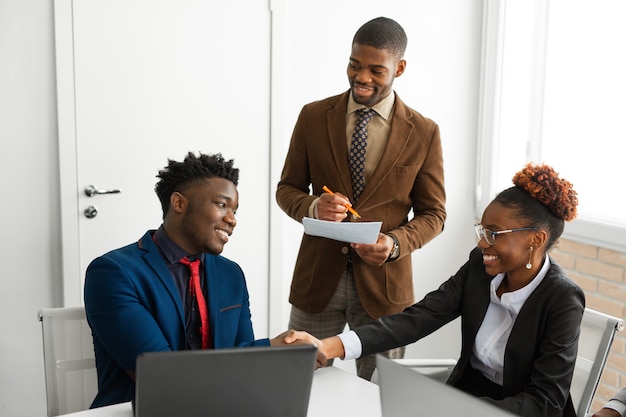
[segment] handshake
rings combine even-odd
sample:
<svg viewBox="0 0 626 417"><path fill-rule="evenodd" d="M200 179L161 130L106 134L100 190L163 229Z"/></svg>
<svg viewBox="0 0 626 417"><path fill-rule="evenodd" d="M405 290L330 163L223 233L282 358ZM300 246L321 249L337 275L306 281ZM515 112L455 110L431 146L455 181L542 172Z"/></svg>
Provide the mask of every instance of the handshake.
<svg viewBox="0 0 626 417"><path fill-rule="evenodd" d="M344 357L345 354L343 344L338 336L334 336L327 338L321 340L304 331L287 330L269 341L272 346L280 346L306 344L310 344L318 348L316 364L316 369L327 366L328 360L340 357Z"/></svg>

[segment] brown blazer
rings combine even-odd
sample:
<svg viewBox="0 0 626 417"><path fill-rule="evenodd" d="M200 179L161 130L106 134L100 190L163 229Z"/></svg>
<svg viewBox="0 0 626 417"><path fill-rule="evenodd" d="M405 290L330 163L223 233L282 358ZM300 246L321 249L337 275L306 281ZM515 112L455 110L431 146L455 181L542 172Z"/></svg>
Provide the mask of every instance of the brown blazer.
<svg viewBox="0 0 626 417"><path fill-rule="evenodd" d="M289 301L295 306L311 313L320 312L328 305L347 263L351 259L358 293L365 310L371 317L376 318L400 311L414 302L412 275L411 252L421 247L442 231L446 215L442 147L437 124L406 106L396 94L390 133L387 144L378 166L367 182L355 208L362 217L362 221L382 221L382 233L394 233L399 242L400 254L398 259L378 267L366 265L347 243L328 239L303 235L293 277ZM302 109L293 132L290 145L276 193L277 203L288 215L299 222L308 214L308 209L315 198L323 193L322 186L327 185L334 191L352 198L351 183L346 135L346 115L349 92L308 104ZM408 215L412 209L415 216L409 221Z"/></svg>

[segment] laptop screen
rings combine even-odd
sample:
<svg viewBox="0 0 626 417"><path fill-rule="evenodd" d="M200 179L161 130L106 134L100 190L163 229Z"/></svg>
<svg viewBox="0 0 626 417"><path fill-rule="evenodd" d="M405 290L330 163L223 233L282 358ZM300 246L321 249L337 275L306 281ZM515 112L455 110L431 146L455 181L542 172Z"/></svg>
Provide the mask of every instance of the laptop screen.
<svg viewBox="0 0 626 417"><path fill-rule="evenodd" d="M435 416L470 416L493 417L514 417L511 413L485 401L470 395L462 391L429 377L380 355L377 355L377 366L379 374L379 388L381 401L382 417Z"/></svg>
<svg viewBox="0 0 626 417"><path fill-rule="evenodd" d="M316 359L317 349L309 344L296 346L236 348L226 349L144 353L137 358L135 417L209 416L232 417L284 416L295 417L306 417Z"/></svg>

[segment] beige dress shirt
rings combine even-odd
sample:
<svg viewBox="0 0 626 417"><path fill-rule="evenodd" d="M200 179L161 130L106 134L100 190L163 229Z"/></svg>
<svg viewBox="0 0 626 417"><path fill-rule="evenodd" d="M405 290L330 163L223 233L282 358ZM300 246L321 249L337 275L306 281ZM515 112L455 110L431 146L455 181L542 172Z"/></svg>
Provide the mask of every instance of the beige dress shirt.
<svg viewBox="0 0 626 417"><path fill-rule="evenodd" d="M366 184L368 178L375 170L385 149L391 128L390 122L393 111L395 100L395 92L392 91L388 96L375 105L371 107L376 113L368 124L368 138L366 151L365 170L364 174ZM346 136L348 151L351 147L352 135L356 124L357 118L356 111L367 106L356 103L350 94L347 108L346 117ZM317 218L317 213L316 208L319 198L314 200L309 208L309 217Z"/></svg>

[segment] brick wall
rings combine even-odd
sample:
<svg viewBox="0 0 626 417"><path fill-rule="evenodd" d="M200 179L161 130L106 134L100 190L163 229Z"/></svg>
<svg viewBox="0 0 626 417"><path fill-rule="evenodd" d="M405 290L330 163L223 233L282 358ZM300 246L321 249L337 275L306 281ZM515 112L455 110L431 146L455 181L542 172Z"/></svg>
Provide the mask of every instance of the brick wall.
<svg viewBox="0 0 626 417"><path fill-rule="evenodd" d="M584 291L586 295L586 307L618 317L626 318L626 253L589 245L561 238L559 242L550 255ZM593 411L598 410L617 391L626 384L626 330L617 333L595 397L592 406Z"/></svg>

